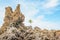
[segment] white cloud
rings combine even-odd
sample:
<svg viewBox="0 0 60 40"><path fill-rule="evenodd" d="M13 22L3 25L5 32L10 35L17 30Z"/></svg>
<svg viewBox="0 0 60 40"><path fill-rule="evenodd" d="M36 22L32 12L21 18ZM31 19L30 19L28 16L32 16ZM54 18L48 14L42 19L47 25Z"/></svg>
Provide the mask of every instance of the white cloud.
<svg viewBox="0 0 60 40"><path fill-rule="evenodd" d="M28 3L26 3L22 1L20 4L21 4L21 10L22 12L25 16L25 22L28 26L29 22L27 21L31 19L33 20L33 16L37 14L39 11L40 10L36 9L36 7L34 3L33 4L31 3L26 2Z"/></svg>
<svg viewBox="0 0 60 40"><path fill-rule="evenodd" d="M44 19L44 15L40 15L42 16L38 16L38 17L34 19L35 18L31 18L32 22L32 24L35 24L36 21L38 24L40 21ZM28 17L26 18L24 23L26 24L24 25L30 25L30 23L28 21L31 19ZM33 25L35 26L37 25ZM38 22L38 21L39 21L39 22Z"/></svg>
<svg viewBox="0 0 60 40"><path fill-rule="evenodd" d="M60 25L59 25L56 23L46 21L42 21L45 17L45 15L41 15L36 18L37 19L32 18L33 16L37 14L40 10L36 9L36 5L39 5L37 4L35 5L34 3L29 3L31 2L27 3L29 2L25 3L24 2L20 3L21 5L23 10L22 11L24 14L26 18L24 23L26 24L24 25L32 25L33 27L37 26L43 29L45 28L48 29L56 29L57 28L58 29L57 25L58 26L60 26ZM44 3L42 8L46 8L47 9L42 9L46 11L44 12L48 12L45 14L49 14L48 13L51 14L53 13L49 10L47 8L55 7L57 5L57 1L59 0L51 0L45 4ZM27 21L30 19L32 19L33 23L31 24Z"/></svg>
<svg viewBox="0 0 60 40"><path fill-rule="evenodd" d="M23 3L20 5L22 6L21 9L23 13L27 16L31 17L38 13L40 11L37 9L36 8L33 4Z"/></svg>
<svg viewBox="0 0 60 40"><path fill-rule="evenodd" d="M21 0L16 2L18 3L16 4L20 3L21 5L21 10L22 12L25 16L25 23L24 21L25 25L30 25L30 24L28 21L30 19L32 19L33 23L31 25L34 26L32 27L39 26L41 28L54 29L58 29L59 26L60 28L60 25L56 23L46 21L42 21L45 17L45 15L41 15L37 17L34 19L33 16L37 14L39 11L39 14L41 10L37 9L38 8L35 8L39 6L38 4L33 3L35 2L31 3L29 2L25 2ZM42 10L46 11L43 13L48 12L45 14L51 14L52 12L46 8L48 8L55 7L57 4L58 0L48 0L50 1L44 4L43 5L43 6L39 5L42 7L43 9ZM2 16L5 14L1 14L2 13L4 12L2 11L0 11L0 16L0 18L2 18ZM0 21L2 20L0 19ZM44 9L44 8L45 8L46 9ZM3 8L3 10L4 10L4 9ZM58 27L57 28L57 26L58 26ZM37 5L38 5L38 6L37 6Z"/></svg>
<svg viewBox="0 0 60 40"><path fill-rule="evenodd" d="M50 22L46 22L35 20L35 22L34 20L32 24L31 24L27 22L24 24L28 26L31 25L32 25L33 29L36 25L37 26L43 29L56 29L60 29L59 26L60 28L60 25L56 23L56 24L51 22L50 24Z"/></svg>
<svg viewBox="0 0 60 40"><path fill-rule="evenodd" d="M49 8L54 7L58 5L58 0L50 0L42 6L45 8Z"/></svg>
<svg viewBox="0 0 60 40"><path fill-rule="evenodd" d="M38 21L40 20L35 20L32 24L33 27L37 26L43 29L60 29L59 26L60 28L60 24L51 22L45 21L40 21L42 20Z"/></svg>
<svg viewBox="0 0 60 40"><path fill-rule="evenodd" d="M44 19L45 15L41 15L37 17L36 20L40 20L39 21Z"/></svg>
<svg viewBox="0 0 60 40"><path fill-rule="evenodd" d="M42 16L38 16L36 19L32 19L32 24L29 23L27 19L24 23L26 24L24 25L30 26L28 25L32 25L33 29L36 25L37 26L43 29L50 29L48 30L53 29L57 30L60 29L59 26L60 28L60 24L52 22L46 21L41 21L43 20L45 16L44 15L40 15Z"/></svg>

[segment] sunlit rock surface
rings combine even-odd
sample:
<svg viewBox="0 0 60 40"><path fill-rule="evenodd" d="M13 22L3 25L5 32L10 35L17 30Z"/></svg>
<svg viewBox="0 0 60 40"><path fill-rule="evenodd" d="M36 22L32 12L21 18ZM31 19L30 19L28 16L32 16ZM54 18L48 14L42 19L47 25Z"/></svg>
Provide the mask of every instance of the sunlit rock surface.
<svg viewBox="0 0 60 40"><path fill-rule="evenodd" d="M5 13L4 22L1 28L0 29L0 40L60 40L60 30L49 30L45 29L43 30L36 26L33 30L32 26L25 26L23 22L24 22L25 17L21 12L19 3L15 10L14 12L11 7L6 7L5 9Z"/></svg>
<svg viewBox="0 0 60 40"><path fill-rule="evenodd" d="M5 10L5 14L4 23L1 28L1 30L0 28L2 34L5 30L6 32L7 27L9 27L9 25L12 26L9 24L14 24L14 26L17 26L19 24L23 25L23 23L21 22L23 22L25 18L23 14L21 13L20 9L20 5L18 3L18 7L17 5L15 12L14 10L13 12L11 7L6 7Z"/></svg>

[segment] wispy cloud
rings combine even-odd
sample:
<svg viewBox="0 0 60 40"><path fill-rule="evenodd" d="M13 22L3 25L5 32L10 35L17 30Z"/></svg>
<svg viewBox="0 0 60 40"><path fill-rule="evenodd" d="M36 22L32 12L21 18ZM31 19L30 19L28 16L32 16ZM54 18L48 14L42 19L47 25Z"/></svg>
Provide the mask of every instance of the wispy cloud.
<svg viewBox="0 0 60 40"><path fill-rule="evenodd" d="M51 15L54 14L54 11L53 8L55 8L58 5L58 0L43 0L43 1L39 0L36 1L36 0L33 0L33 1L32 0L26 1L25 0L16 0L15 1L13 0L13 1L11 0L12 2L10 3L9 1L7 3L5 2L6 4L4 5L5 8L5 5L7 6L7 5L9 6L9 5L14 8L14 6L16 6L16 4L21 4L21 11L25 15L25 21L24 22L26 25L31 25L29 24L28 20L32 19L33 22L32 25L34 27L34 26L38 26L42 28L47 28L47 29L50 29L51 28L51 29L56 29L57 28L57 29L60 29L58 27L60 27L60 25L58 23L50 22L50 21L45 20L46 19L46 15L50 14L49 15ZM1 13L5 13L3 12L4 9L3 10L1 9L2 11L0 12L1 15L0 18L2 18L3 15L5 14L1 14ZM13 3L16 3L13 5ZM1 22L1 19L0 19L0 22ZM38 15L36 16L36 15ZM57 26L59 26L57 27ZM54 27L56 27L54 28ZM9 3L9 4L8 4ZM0 7L1 8L1 7ZM43 20L44 20L44 21Z"/></svg>
<svg viewBox="0 0 60 40"><path fill-rule="evenodd" d="M28 21L30 19L30 16L33 21L32 25L33 27L38 26L42 28L47 28L47 29L56 29L57 28L58 29L60 25L57 24L58 23L48 22L48 21L41 21L44 20L46 15L45 14L53 14L54 11L51 10L50 8L55 8L58 5L58 0L50 0L46 3L45 4L41 3L42 5L40 5L40 4L38 5L38 4L35 4L33 3L33 5L30 3L28 4L28 3L26 5L24 4L25 6L24 6L25 8L24 8L25 10L24 10L25 16L27 16L26 19L25 23L26 25L30 25ZM36 18L35 19L32 17L37 14L36 14L41 13L39 14L40 16L36 16ZM39 8L39 9L36 9L37 8L37 6L39 6L40 5L41 7ZM40 15L40 14L43 14L43 15ZM34 6L33 6L34 5ZM36 5L37 5L37 6ZM41 8L41 9L40 8ZM39 9L40 9L40 10ZM27 15L26 15L27 14ZM58 27L57 27L58 26ZM55 28L54 28L55 27Z"/></svg>
<svg viewBox="0 0 60 40"><path fill-rule="evenodd" d="M42 6L45 8L50 8L54 7L58 5L58 0L50 0Z"/></svg>

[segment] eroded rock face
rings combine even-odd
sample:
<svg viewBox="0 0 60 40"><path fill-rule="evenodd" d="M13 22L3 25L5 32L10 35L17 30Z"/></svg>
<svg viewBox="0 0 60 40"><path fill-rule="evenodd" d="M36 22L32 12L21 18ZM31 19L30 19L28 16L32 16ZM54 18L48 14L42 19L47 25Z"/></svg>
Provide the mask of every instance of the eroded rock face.
<svg viewBox="0 0 60 40"><path fill-rule="evenodd" d="M21 13L20 9L20 5L18 3L18 6L17 6L15 11L13 12L11 7L6 7L5 10L6 10L5 15L4 22L10 23L13 22L17 21L22 22L23 22L25 18L23 14Z"/></svg>
<svg viewBox="0 0 60 40"><path fill-rule="evenodd" d="M23 23L23 22L25 18L23 14L21 13L20 9L20 5L18 3L18 7L17 5L15 12L14 10L13 12L11 7L6 7L5 10L5 14L4 23L2 27L0 29L0 40L60 40L60 29L59 31L53 30L47 30L45 29L43 30L36 26L33 30L32 26L25 26Z"/></svg>
<svg viewBox="0 0 60 40"><path fill-rule="evenodd" d="M12 11L12 8L10 7L6 7L5 10L5 14L4 23L1 28L0 30L2 30L0 33L4 33L2 32L6 31L7 27L12 23L17 23L14 25L18 24L17 25L22 23L22 25L25 18L25 16L21 13L20 9L20 5L18 3L18 5L15 10L16 11Z"/></svg>

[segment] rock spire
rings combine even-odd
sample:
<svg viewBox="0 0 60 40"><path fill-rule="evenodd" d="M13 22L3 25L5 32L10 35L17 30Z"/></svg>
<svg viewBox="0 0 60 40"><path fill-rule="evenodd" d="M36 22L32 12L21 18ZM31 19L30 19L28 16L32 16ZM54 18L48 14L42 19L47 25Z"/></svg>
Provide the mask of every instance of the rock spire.
<svg viewBox="0 0 60 40"><path fill-rule="evenodd" d="M12 23L20 22L18 23L23 23L23 22L25 18L25 16L21 13L20 8L20 4L18 4L14 12L11 7L7 7L5 8L5 12L4 23L1 28L0 30L2 30L0 33L5 31L6 29L10 24L10 23L14 22Z"/></svg>

